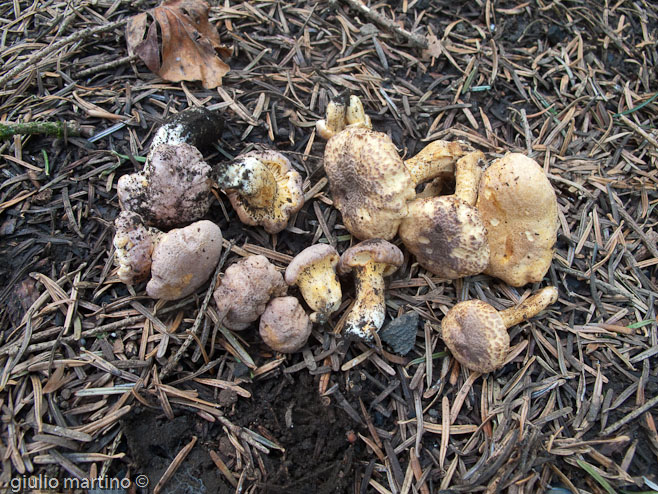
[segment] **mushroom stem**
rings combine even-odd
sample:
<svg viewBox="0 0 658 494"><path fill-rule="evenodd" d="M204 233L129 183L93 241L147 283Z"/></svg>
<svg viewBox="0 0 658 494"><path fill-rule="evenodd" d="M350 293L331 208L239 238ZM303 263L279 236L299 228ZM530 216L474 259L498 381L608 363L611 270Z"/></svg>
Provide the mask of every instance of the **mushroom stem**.
<svg viewBox="0 0 658 494"><path fill-rule="evenodd" d="M384 278L384 273L387 267L384 263L369 262L362 266L354 266L354 270L356 294L356 299L353 307L346 318L344 327L345 334L366 341L372 340L373 336L381 327L385 318L385 302L384 293L385 289Z"/></svg>
<svg viewBox="0 0 658 494"><path fill-rule="evenodd" d="M329 102L326 109L325 119L319 120L316 125L318 133L321 137L327 140L343 130L346 126L346 102L344 97L338 97Z"/></svg>
<svg viewBox="0 0 658 494"><path fill-rule="evenodd" d="M466 150L464 146L458 142L453 142L438 140L430 143L417 154L413 157L404 161L405 166L409 172L415 185L423 183L447 172L453 174L456 160L465 154Z"/></svg>
<svg viewBox="0 0 658 494"><path fill-rule="evenodd" d="M251 156L247 156L236 160L224 166L219 170L217 179L220 188L227 190L235 190L252 206L258 208L263 208L271 206L273 204L277 188L276 180L273 174L265 165L262 161Z"/></svg>
<svg viewBox="0 0 658 494"><path fill-rule="evenodd" d="M526 299L517 306L498 312L505 326L509 328L536 315L550 305L556 302L558 298L558 291L556 287L552 286L548 286L540 290Z"/></svg>
<svg viewBox="0 0 658 494"><path fill-rule="evenodd" d="M478 164L484 160L484 153L477 151L468 153L457 161L455 165L455 191L454 195L471 206L475 205L477 198L477 193L479 181L482 173L482 169Z"/></svg>

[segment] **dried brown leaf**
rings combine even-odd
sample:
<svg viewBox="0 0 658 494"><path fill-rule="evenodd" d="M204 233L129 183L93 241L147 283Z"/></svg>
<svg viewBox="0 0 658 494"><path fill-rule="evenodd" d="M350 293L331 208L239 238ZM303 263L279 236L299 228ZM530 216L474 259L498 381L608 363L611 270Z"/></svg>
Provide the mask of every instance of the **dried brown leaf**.
<svg viewBox="0 0 658 494"><path fill-rule="evenodd" d="M200 80L205 88L214 88L222 84L222 78L231 68L221 60L220 55L227 56L231 51L221 45L219 35L216 29L208 20L209 5L204 0L164 0L161 5L131 18L127 24L126 35L128 51L137 55L142 59L149 69L164 79L172 82Z"/></svg>

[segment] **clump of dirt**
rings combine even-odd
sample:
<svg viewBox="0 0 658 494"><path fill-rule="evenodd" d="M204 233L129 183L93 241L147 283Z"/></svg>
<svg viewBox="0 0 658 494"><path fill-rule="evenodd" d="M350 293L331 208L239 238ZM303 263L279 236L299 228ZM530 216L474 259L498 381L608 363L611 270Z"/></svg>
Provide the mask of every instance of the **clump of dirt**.
<svg viewBox="0 0 658 494"><path fill-rule="evenodd" d="M347 438L347 433L356 426L341 409L336 409L334 404L324 405L317 391L317 385L309 374L302 372L293 378L283 375L277 378L256 382L251 390L253 397L249 400L240 400L236 408L235 422L254 431L274 438L286 451L262 456L268 477L263 479L261 485L263 493L316 494L345 493L354 483L355 459L361 451L359 444L351 444Z"/></svg>
<svg viewBox="0 0 658 494"><path fill-rule="evenodd" d="M323 404L314 377L303 371L291 377L281 374L267 379L255 381L250 388L251 398L228 399L220 394L219 401L225 408L227 418L237 425L247 428L272 440L282 447L284 451L272 449L269 455L261 454L264 474L256 471L249 475L245 486L258 481L258 493L317 494L334 494L348 492L355 481L357 458L366 456L362 442L351 443L348 439L359 426L333 403ZM215 450L229 466L233 464L235 452L220 424L210 424L187 412L169 421L163 414L141 410L132 414L122 424L134 475L147 475L153 488L179 451L196 435L199 441L161 492L193 494L218 493L232 493L236 490L229 484L211 460L209 450Z"/></svg>

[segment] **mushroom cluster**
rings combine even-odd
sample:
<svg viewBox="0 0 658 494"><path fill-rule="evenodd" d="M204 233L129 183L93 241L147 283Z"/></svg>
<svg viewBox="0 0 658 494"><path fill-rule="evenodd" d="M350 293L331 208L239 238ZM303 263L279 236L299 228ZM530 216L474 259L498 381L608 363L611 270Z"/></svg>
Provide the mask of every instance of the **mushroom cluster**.
<svg viewBox="0 0 658 494"><path fill-rule="evenodd" d="M542 280L548 270L557 233L557 199L548 179L534 159L511 152L487 166L485 155L463 142L433 141L411 158L403 160L388 134L375 131L360 99L354 95L329 102L325 119L317 121L317 134L328 140L323 160L334 206L341 212L345 228L359 241L341 253L329 245L317 244L299 251L283 271L262 255L250 255L231 264L218 278L213 296L220 324L233 331L241 331L257 324L263 342L278 353L296 352L306 345L314 324L325 325L344 305L340 277L354 274L354 301L339 320L345 338L382 346L377 334L386 319L385 279L403 265L406 256L393 242L396 236L421 267L447 281L485 272L515 287ZM146 291L150 297L172 300L189 295L205 283L219 260L223 236L216 224L202 219L210 208L213 184L225 191L242 224L261 227L271 235L282 231L303 205L302 178L285 156L273 150L247 152L214 168L205 163L199 147L218 137L222 126L205 111L181 112L157 131L143 170L120 178L117 189L123 211L116 220L115 244L119 278L128 285L148 280ZM490 372L502 366L510 349L507 328L538 313L557 300L557 289L548 286L514 308L499 312L480 300L457 303L442 320L442 337L455 358L464 366L478 372ZM440 194L441 183L454 179L454 193Z"/></svg>

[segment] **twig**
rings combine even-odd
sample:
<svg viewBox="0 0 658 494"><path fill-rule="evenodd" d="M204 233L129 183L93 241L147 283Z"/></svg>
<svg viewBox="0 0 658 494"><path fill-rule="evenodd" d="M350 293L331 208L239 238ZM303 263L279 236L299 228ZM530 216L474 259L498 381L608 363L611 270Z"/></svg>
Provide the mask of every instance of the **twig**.
<svg viewBox="0 0 658 494"><path fill-rule="evenodd" d="M130 55L109 62L97 65L86 69L79 72L74 76L77 78L83 78L97 73L102 72L108 69L113 69L127 63L137 60L139 57L136 55Z"/></svg>
<svg viewBox="0 0 658 494"><path fill-rule="evenodd" d="M72 121L41 122L36 121L31 122L17 123L4 122L0 124L0 140L4 140L16 135L33 135L38 134L50 136L54 136L58 138L64 138L68 136L88 136L92 135L90 126L81 126L78 122Z"/></svg>
<svg viewBox="0 0 658 494"><path fill-rule="evenodd" d="M602 431L600 435L603 437L613 433L627 423L642 415L642 414L658 404L658 396L655 396L650 400L621 419L611 425Z"/></svg>
<svg viewBox="0 0 658 494"><path fill-rule="evenodd" d="M112 30L118 27L121 27L127 23L127 18L122 20L103 25L85 29L76 32L40 50L12 69L6 72L0 79L0 87L4 87L9 81L13 82L17 81L16 75L20 74L23 70L36 64L41 59L63 47L71 43L85 39L100 33Z"/></svg>
<svg viewBox="0 0 658 494"><path fill-rule="evenodd" d="M215 288L218 276L230 253L233 243L231 242L229 247L225 249L224 253L220 260L212 278L209 286L192 328L190 330L186 339L176 352L168 361L159 373L159 377L161 380L167 376L180 360L187 349L192 343L200 328L207 308Z"/></svg>
<svg viewBox="0 0 658 494"><path fill-rule="evenodd" d="M367 18L389 30L392 31L408 40L412 45L420 48L427 49L428 47L428 43L425 37L417 34L412 33L402 28L390 19L363 4L360 0L343 0L348 5L366 16Z"/></svg>

